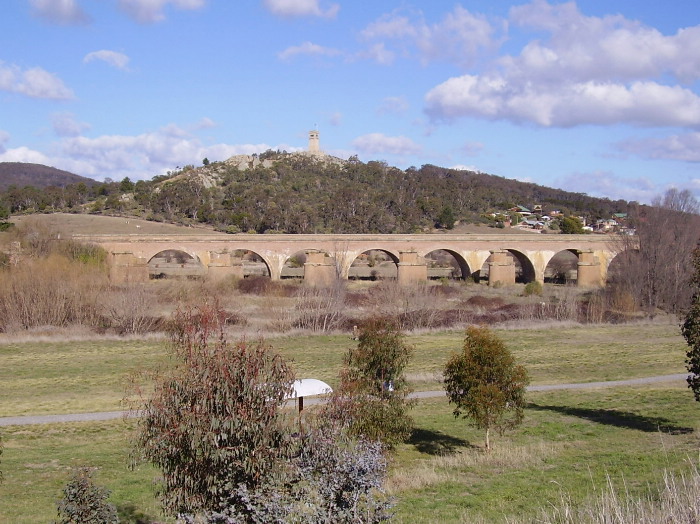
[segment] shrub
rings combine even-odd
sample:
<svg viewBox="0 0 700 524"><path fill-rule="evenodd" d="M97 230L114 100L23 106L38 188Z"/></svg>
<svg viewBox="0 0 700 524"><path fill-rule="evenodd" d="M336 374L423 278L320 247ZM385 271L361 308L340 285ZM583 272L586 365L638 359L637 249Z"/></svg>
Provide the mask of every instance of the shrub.
<svg viewBox="0 0 700 524"><path fill-rule="evenodd" d="M413 405L407 398L409 391L404 371L414 349L405 343L404 336L394 321L386 318L377 318L366 321L361 327L357 347L349 350L345 358L345 366L341 372L341 384L324 408L324 415L348 427L350 434L362 438L381 441L390 447L406 440L412 431L413 422L407 411Z"/></svg>
<svg viewBox="0 0 700 524"><path fill-rule="evenodd" d="M92 468L82 467L74 471L71 478L63 490L63 498L57 503L59 524L111 524L119 522L116 507L107 501L111 492L105 488L95 485L92 479Z"/></svg>
<svg viewBox="0 0 700 524"><path fill-rule="evenodd" d="M113 289L106 301L106 306L110 319L111 326L120 334L142 334L152 331L161 325L160 318L153 314L155 303L153 295L145 289L144 285L132 285L117 289Z"/></svg>
<svg viewBox="0 0 700 524"><path fill-rule="evenodd" d="M263 295L269 290L272 284L269 277L261 276L251 276L251 277L240 279L237 284L239 291L246 294L252 294Z"/></svg>
<svg viewBox="0 0 700 524"><path fill-rule="evenodd" d="M171 371L156 377L153 395L143 403L135 449L144 458L160 468L163 476L160 496L164 509L172 515L218 511L245 507L245 501L233 491L237 485L249 490L256 490L267 483L279 471L284 470L290 442L279 408L291 391L293 376L285 361L261 340L253 344L243 340L231 345L224 338L219 308L206 305L199 308L176 312L171 329L172 351L177 363Z"/></svg>
<svg viewBox="0 0 700 524"><path fill-rule="evenodd" d="M337 329L343 325L345 305L345 287L339 282L336 286L325 288L313 288L305 286L301 287L297 294L295 308L296 317L292 326L317 332L325 332Z"/></svg>
<svg viewBox="0 0 700 524"><path fill-rule="evenodd" d="M524 292L525 296L530 296L534 295L541 296L543 291L542 284L538 281L531 281L525 285Z"/></svg>
<svg viewBox="0 0 700 524"><path fill-rule="evenodd" d="M103 311L103 298L108 288L108 281L106 273L100 269L69 260L60 255L52 255L47 258L34 260L25 259L22 264L1 270L6 278L0 278L0 331L8 332L46 325L63 327L72 324L79 324L95 326L100 324Z"/></svg>

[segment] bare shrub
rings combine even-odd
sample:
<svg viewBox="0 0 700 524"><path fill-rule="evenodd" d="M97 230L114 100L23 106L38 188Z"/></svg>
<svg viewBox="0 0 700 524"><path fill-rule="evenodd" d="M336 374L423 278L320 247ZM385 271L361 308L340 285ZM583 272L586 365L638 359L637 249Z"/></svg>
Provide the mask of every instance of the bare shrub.
<svg viewBox="0 0 700 524"><path fill-rule="evenodd" d="M47 259L33 260L27 259L21 264L4 270L6 277L0 280L0 330L8 332L48 325L62 327L72 324L99 325L103 310L102 300L108 285L106 273L100 269L69 260L62 256L50 255Z"/></svg>
<svg viewBox="0 0 700 524"><path fill-rule="evenodd" d="M411 330L434 327L439 324L440 311L445 300L435 291L435 286L424 285L408 286L402 286L395 282L383 282L372 289L368 295L367 305L371 312L372 316L377 316L395 319L398 323L401 330Z"/></svg>
<svg viewBox="0 0 700 524"><path fill-rule="evenodd" d="M144 285L136 284L130 286L112 290L108 297L106 307L110 320L111 326L120 334L140 334L149 332L160 325L160 317L152 315L156 301L153 295L146 290Z"/></svg>
<svg viewBox="0 0 700 524"><path fill-rule="evenodd" d="M602 323L605 317L606 306L607 306L606 294L601 291L595 291L588 295L583 308L583 320L588 323Z"/></svg>
<svg viewBox="0 0 700 524"><path fill-rule="evenodd" d="M320 288L304 286L298 290L296 297L295 311L296 317L292 326L317 332L327 332L340 328L344 321L345 299L345 287L341 281L337 281L336 285L330 287Z"/></svg>
<svg viewBox="0 0 700 524"><path fill-rule="evenodd" d="M46 221L41 220L31 217L30 218L11 230L10 235L11 241L19 242L21 246L23 256L33 258L47 257L53 249L56 241L60 236L55 230L50 227Z"/></svg>
<svg viewBox="0 0 700 524"><path fill-rule="evenodd" d="M505 301L499 297L487 297L480 295L476 295L467 299L466 303L470 306L475 307L479 307L489 309L494 309L505 305Z"/></svg>
<svg viewBox="0 0 700 524"><path fill-rule="evenodd" d="M252 277L245 278L238 281L238 288L242 293L249 294L264 295L271 287L271 281L269 277L261 276L250 276Z"/></svg>
<svg viewBox="0 0 700 524"><path fill-rule="evenodd" d="M563 289L552 303L551 310L551 318L561 321L578 321L579 317L580 302L578 297L579 293L576 288L568 286L563 288Z"/></svg>
<svg viewBox="0 0 700 524"><path fill-rule="evenodd" d="M252 276L250 277L238 280L237 285L239 291L245 294L266 295L284 296L289 297L294 296L297 287L292 284L272 280L266 276Z"/></svg>

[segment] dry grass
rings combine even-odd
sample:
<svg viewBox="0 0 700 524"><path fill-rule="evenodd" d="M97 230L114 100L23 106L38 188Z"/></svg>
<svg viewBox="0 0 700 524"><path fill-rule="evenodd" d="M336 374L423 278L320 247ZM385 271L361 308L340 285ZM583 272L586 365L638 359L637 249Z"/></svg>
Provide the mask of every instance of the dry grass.
<svg viewBox="0 0 700 524"><path fill-rule="evenodd" d="M558 453L559 449L567 445L563 443L559 443L538 441L527 445L519 445L508 443L496 447L490 452L475 449L461 450L424 459L417 464L413 464L409 467L403 467L394 469L390 478L387 483L387 488L389 492L395 495L403 491L412 490L423 490L431 486L447 482L467 482L473 479L474 475L470 472L473 468L520 469L531 467L542 467L548 458Z"/></svg>
<svg viewBox="0 0 700 524"><path fill-rule="evenodd" d="M536 522L544 524L655 524L659 523L678 524L697 524L700 520L700 473L695 463L688 473L680 473L676 474L665 471L660 486L650 486L646 496L631 496L624 480L618 486L608 475L606 485L599 488L600 493L595 497L576 505L566 493L562 493L560 502L552 508L544 510ZM518 520L508 520L511 524L516 524Z"/></svg>
<svg viewBox="0 0 700 524"><path fill-rule="evenodd" d="M52 214L42 215L13 216L10 221L17 225L29 225L42 224L66 235L79 234L164 234L172 235L183 234L192 234L197 231L205 230L207 234L217 234L213 229L205 227L192 228L179 225L149 221L136 218L79 214L53 213Z"/></svg>

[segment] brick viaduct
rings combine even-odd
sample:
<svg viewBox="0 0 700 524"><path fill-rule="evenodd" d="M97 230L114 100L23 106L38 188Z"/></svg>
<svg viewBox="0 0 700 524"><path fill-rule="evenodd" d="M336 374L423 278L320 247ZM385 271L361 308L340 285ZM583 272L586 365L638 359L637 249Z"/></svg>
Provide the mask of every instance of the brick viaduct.
<svg viewBox="0 0 700 524"><path fill-rule="evenodd" d="M436 250L444 250L454 256L461 269L464 278L479 272L486 262L489 269L489 284L513 284L515 280L515 258L519 261L525 281L543 281L547 265L556 254L562 251L569 251L577 256L578 286L595 287L604 285L609 265L617 253L614 240L604 235L526 235L502 234L480 235L436 234L410 235L353 234L334 235L316 234L289 235L224 234L135 235L74 235L75 240L101 245L109 254L110 274L114 282L143 281L149 278L148 261L167 249L185 252L199 263L209 277L244 276L240 252L255 253L263 260L272 279L280 279L285 261L301 251L307 255L303 273L306 284L321 286L329 284L337 278L347 279L352 262L365 251L378 250L385 252L396 263L398 283L410 284L426 280L428 275L426 262L423 257Z"/></svg>

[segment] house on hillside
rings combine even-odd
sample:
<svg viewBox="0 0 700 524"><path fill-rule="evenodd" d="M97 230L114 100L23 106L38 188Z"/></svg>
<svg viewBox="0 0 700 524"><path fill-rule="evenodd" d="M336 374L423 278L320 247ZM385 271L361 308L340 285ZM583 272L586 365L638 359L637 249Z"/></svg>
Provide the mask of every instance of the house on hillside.
<svg viewBox="0 0 700 524"><path fill-rule="evenodd" d="M532 214L532 211L527 208L524 206L520 205L516 205L516 206L509 209L507 210L511 213L518 213L524 216Z"/></svg>

